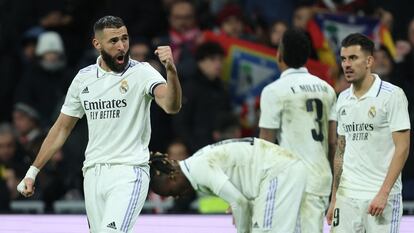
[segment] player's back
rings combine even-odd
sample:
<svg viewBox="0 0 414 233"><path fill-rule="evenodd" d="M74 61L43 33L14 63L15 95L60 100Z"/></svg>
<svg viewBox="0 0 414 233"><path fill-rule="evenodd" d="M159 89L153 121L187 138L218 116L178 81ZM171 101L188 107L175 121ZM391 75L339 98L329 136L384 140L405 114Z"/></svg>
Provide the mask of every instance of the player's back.
<svg viewBox="0 0 414 233"><path fill-rule="evenodd" d="M266 176L266 172L271 170L273 175L277 175L276 173L283 171L300 159L297 156L285 149L274 144L258 138L243 138L239 139L233 139L222 141L218 143L204 147L197 152L191 157L184 161L192 177L200 187L204 186L216 193L221 187L217 184L216 179L221 179L223 173L247 198L253 198L257 195L260 182ZM214 178L214 182L210 181ZM213 183L216 185L208 185ZM223 178L223 182L226 180Z"/></svg>
<svg viewBox="0 0 414 233"><path fill-rule="evenodd" d="M273 106L268 106L277 109L279 117L279 133L277 136L278 141L281 146L289 149L303 159L309 170L310 175L310 179L308 183L307 191L317 194L325 195L329 195L330 191L330 186L332 178L329 163L327 158L328 152L328 134L329 120L335 120L335 107L336 95L334 90L329 84L317 77L310 74L303 68L299 69L290 69L284 72L280 79L269 85L264 89L263 94L274 99Z"/></svg>

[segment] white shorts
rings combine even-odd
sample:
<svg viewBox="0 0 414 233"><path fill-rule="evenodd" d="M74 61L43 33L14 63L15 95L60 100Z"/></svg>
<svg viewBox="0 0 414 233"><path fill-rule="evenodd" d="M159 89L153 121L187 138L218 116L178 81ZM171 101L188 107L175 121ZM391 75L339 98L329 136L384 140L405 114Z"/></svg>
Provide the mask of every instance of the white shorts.
<svg viewBox="0 0 414 233"><path fill-rule="evenodd" d="M253 202L252 233L292 233L295 231L296 223L299 213L301 200L305 189L306 175L306 170L302 162L298 161L277 175L273 175L271 169L266 177L262 181L260 186L259 195Z"/></svg>
<svg viewBox="0 0 414 233"><path fill-rule="evenodd" d="M387 204L381 216L375 217L368 214L368 207L372 200L365 200L349 198L337 196L334 213L331 232L338 233L379 233L377 232L386 233L398 233L403 209L401 194L395 194L389 196Z"/></svg>
<svg viewBox="0 0 414 233"><path fill-rule="evenodd" d="M323 228L325 213L328 207L329 201L329 196L321 196L305 192L304 196L303 196L300 210L300 214L297 228L296 233L323 233Z"/></svg>
<svg viewBox="0 0 414 233"><path fill-rule="evenodd" d="M140 166L103 164L98 164L87 169L84 174L84 187L86 211L91 233L99 233L132 232L134 225L143 206L148 192L149 182L149 167L144 165Z"/></svg>

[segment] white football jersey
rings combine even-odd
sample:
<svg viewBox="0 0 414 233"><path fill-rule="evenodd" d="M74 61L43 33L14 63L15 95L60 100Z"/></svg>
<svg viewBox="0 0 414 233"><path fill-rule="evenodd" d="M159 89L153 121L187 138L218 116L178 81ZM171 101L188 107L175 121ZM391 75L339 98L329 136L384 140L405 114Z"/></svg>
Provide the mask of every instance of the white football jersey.
<svg viewBox="0 0 414 233"><path fill-rule="evenodd" d="M278 129L278 133L277 138L280 146L288 149L302 158L309 173L306 190L307 192L319 195L330 195L332 178L331 171L328 159L328 120L336 121L335 105L336 99L336 95L334 89L325 81L311 74L303 67L298 69L291 68L284 71L281 75L279 79L268 85L262 91L260 104L261 110L261 114L259 124L259 128Z"/></svg>
<svg viewBox="0 0 414 233"><path fill-rule="evenodd" d="M410 129L410 124L408 110L408 102L402 89L387 82L381 80L378 76L374 74L375 80L368 92L363 96L358 99L353 93L353 86L342 92L338 98L337 106L338 124L338 135L345 135L346 145L344 154L343 169L339 186L337 193L342 196L361 199L370 199L375 197L383 183L393 156L395 148L392 136L392 132L403 130ZM401 178L399 177L393 187L390 194L400 193L402 187L401 182Z"/></svg>
<svg viewBox="0 0 414 233"><path fill-rule="evenodd" d="M225 182L228 180L248 199L254 199L258 195L260 183L265 176L265 172L271 169L273 175L277 176L278 173L283 171L300 159L287 150L261 139L255 138L241 138L239 139L230 139L206 146L197 151L194 155L185 160L180 161L180 166L183 172L195 189L207 193L218 195Z"/></svg>
<svg viewBox="0 0 414 233"><path fill-rule="evenodd" d="M92 65L80 70L70 85L64 104L61 110L62 113L70 116L81 118L86 115L88 124L89 140L85 154L84 169L98 163L103 163L136 165L146 163L149 158L148 146L151 132L150 119L150 106L153 95L154 88L158 85L166 82L164 78L149 64L145 62L138 62L134 60L130 60L128 65L123 73L106 72L99 65L99 57L96 64Z"/></svg>

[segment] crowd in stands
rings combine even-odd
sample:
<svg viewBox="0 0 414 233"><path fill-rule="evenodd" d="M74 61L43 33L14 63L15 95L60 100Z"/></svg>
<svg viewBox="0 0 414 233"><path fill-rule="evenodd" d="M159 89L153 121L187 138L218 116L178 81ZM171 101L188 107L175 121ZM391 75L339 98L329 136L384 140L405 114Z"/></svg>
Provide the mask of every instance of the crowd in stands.
<svg viewBox="0 0 414 233"><path fill-rule="evenodd" d="M316 13L327 12L338 14L351 14L376 18L392 33L396 50L394 55L385 45L378 44L374 55L376 62L374 70L381 78L403 88L408 99L411 122L414 117L414 20L409 18L409 9L413 9L414 4L410 3L362 0L345 1L323 0L280 0L274 1L238 0L129 0L119 1L109 0L91 1L71 0L35 0L31 1L3 0L0 4L0 202L0 212L10 212L9 202L22 199L16 190L16 186L35 157L46 134L59 113L69 85L79 69L96 62L97 54L91 43L93 23L103 15L116 15L123 19L129 30L131 58L141 62L148 62L165 76L165 71L153 53L155 46L167 44L171 46L183 91L183 105L179 114L173 116L167 115L154 103L151 108L152 134L149 150L167 152L172 157L182 159L189 156L198 149L217 140L215 129L221 125L220 116L238 114L232 101L228 83L222 76L226 54L225 50L219 43L203 40L203 33L208 30L216 34L247 41L276 49L283 33L287 28L296 27L308 31L308 23ZM44 201L47 211L52 211L52 203L57 200L83 200L83 179L81 169L88 137L85 118L78 123L64 146L42 170L37 180L36 193L31 199ZM403 195L405 200L414 200L414 145L402 174L404 184ZM189 205L197 194L192 194L182 200L177 200L171 213L187 213L191 211ZM332 68L331 73L337 94L348 87L339 69ZM242 136L257 136L257 130L244 132ZM311 58L320 61L315 47Z"/></svg>

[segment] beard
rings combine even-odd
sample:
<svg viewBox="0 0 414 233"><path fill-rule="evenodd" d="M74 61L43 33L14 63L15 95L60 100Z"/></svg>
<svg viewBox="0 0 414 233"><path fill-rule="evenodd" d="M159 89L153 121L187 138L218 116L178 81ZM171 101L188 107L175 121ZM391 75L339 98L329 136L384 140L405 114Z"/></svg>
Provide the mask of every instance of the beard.
<svg viewBox="0 0 414 233"><path fill-rule="evenodd" d="M114 72L119 73L123 72L126 66L128 65L129 61L129 50L125 53L121 52L112 57L111 55L104 50L101 51L101 56L103 60L110 69L110 70ZM120 64L116 61L120 59L118 58L122 58L124 63Z"/></svg>

